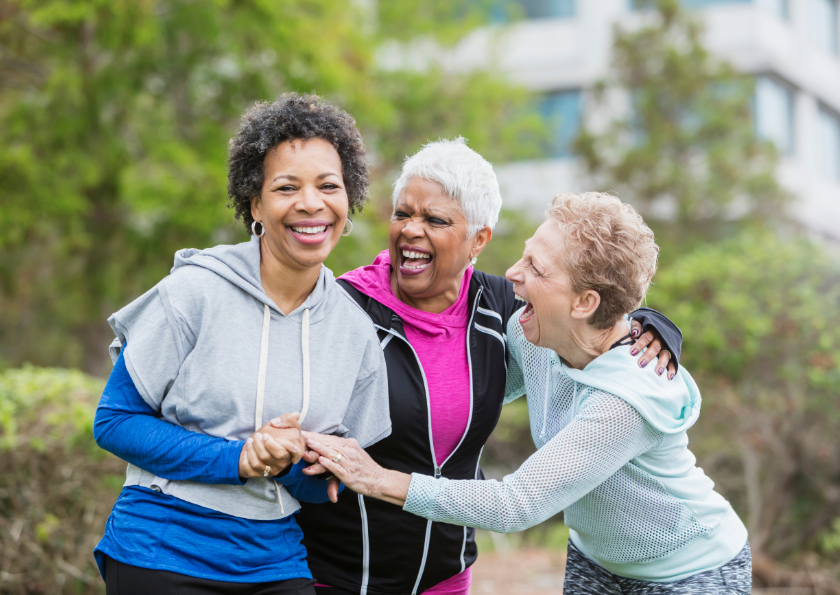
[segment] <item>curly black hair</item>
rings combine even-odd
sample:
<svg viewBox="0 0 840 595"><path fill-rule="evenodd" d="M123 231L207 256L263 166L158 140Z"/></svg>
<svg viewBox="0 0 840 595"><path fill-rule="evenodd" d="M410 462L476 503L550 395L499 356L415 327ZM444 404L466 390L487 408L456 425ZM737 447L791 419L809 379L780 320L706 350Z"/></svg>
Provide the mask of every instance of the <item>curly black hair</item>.
<svg viewBox="0 0 840 595"><path fill-rule="evenodd" d="M251 199L261 195L264 178L264 159L267 152L286 141L320 138L330 142L338 152L341 161L343 178L350 205L350 214L361 210L367 198L370 176L365 157L366 151L364 143L353 118L349 114L315 94L300 94L291 92L282 94L275 102L258 102L244 114L239 128L229 144L228 169L228 207L235 209L235 219L241 219L250 234L253 221L251 210Z"/></svg>

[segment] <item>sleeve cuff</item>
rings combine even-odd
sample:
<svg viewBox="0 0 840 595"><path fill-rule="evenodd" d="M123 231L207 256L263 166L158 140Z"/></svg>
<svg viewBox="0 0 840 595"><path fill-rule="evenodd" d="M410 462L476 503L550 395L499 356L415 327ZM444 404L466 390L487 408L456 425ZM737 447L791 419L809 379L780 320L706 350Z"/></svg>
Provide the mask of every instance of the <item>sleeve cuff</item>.
<svg viewBox="0 0 840 595"><path fill-rule="evenodd" d="M409 489L403 509L407 512L423 517L428 517L432 510L435 500L436 491L449 479L443 478L435 479L434 477L416 473L412 473Z"/></svg>
<svg viewBox="0 0 840 595"><path fill-rule="evenodd" d="M296 481L305 476L302 473L302 469L310 464L302 459L297 463L286 467L277 475L273 479L282 485L287 486L288 483Z"/></svg>
<svg viewBox="0 0 840 595"><path fill-rule="evenodd" d="M229 441L223 445L219 458L219 475L225 480L223 483L231 485L243 485L247 482L247 478L241 478L238 473L239 469L239 457L245 441Z"/></svg>

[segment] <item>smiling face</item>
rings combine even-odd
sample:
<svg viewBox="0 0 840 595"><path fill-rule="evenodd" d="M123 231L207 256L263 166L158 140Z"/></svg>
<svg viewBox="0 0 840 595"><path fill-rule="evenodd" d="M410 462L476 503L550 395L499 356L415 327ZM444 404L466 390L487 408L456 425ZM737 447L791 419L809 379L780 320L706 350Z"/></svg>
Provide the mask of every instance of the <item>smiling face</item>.
<svg viewBox="0 0 840 595"><path fill-rule="evenodd" d="M297 140L284 142L268 152L264 160L264 180L260 198L252 200L251 209L253 218L265 225L264 246L284 266L297 270L305 270L320 266L338 242L347 218L349 203L342 175L342 165L337 150L327 141L317 137L305 141Z"/></svg>
<svg viewBox="0 0 840 595"><path fill-rule="evenodd" d="M490 229L486 227L468 239L468 222L457 202L448 196L440 184L419 178L413 178L406 186L394 208L389 231L389 251L399 295L403 301L433 300L439 297L445 302L454 302L458 294L462 277L472 258L480 253L492 235Z"/></svg>
<svg viewBox="0 0 840 595"><path fill-rule="evenodd" d="M573 291L571 281L563 267L565 248L563 236L556 223L549 220L540 226L532 238L527 241L523 257L507 271L506 278L514 284L514 292L528 303L519 320L526 339L534 345L551 348L562 354L561 344L571 333L571 329L579 318L575 313L579 304L581 296Z"/></svg>

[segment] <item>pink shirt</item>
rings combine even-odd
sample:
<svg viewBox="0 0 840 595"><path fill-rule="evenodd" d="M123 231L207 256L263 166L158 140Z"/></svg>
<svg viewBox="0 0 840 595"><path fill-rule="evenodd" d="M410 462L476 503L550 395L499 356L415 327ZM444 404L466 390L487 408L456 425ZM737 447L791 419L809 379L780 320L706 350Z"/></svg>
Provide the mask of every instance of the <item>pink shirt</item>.
<svg viewBox="0 0 840 595"><path fill-rule="evenodd" d="M470 374L466 348L467 328L469 321L468 296L473 267L469 266L463 277L458 297L454 304L439 314L424 312L405 304L394 295L391 284L391 265L388 250L380 253L371 265L351 271L340 277L357 289L391 309L402 319L406 336L417 354L428 383L433 446L436 463L440 467L459 444L466 430L470 412ZM471 568L423 592L433 595L468 595L471 581Z"/></svg>

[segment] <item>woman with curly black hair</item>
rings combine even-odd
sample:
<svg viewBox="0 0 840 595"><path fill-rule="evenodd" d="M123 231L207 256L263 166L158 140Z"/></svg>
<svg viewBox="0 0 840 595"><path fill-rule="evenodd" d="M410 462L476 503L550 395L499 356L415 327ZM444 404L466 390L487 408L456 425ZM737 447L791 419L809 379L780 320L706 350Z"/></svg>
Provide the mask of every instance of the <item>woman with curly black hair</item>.
<svg viewBox="0 0 840 595"><path fill-rule="evenodd" d="M314 95L285 94L275 103L260 103L246 113L229 149L229 204L252 235L251 241L238 245L178 251L171 275L108 320L117 337L111 349L115 364L96 413L94 432L98 445L129 462L126 481L94 553L110 594L153 593L194 594L205 593L314 594L301 533L293 516L302 501L326 502L329 482L303 475L301 429L352 437L367 447L391 433L386 368L376 332L364 312L337 284L323 262L336 245L352 213L364 203L369 180L364 145L351 116ZM284 430L271 426L283 419Z"/></svg>

